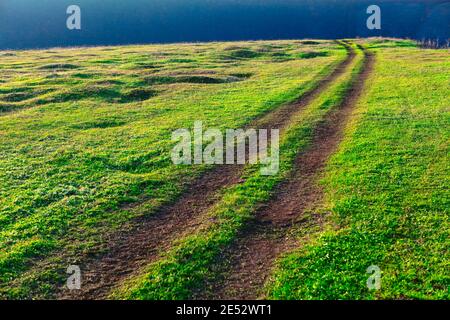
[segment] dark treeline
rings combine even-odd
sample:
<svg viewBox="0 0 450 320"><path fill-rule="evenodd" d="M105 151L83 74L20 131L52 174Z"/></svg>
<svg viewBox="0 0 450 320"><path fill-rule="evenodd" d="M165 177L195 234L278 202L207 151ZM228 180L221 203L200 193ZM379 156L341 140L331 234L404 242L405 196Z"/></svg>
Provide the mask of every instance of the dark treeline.
<svg viewBox="0 0 450 320"><path fill-rule="evenodd" d="M212 0L16 0L0 0L0 49L38 48L57 46L180 42L226 40L317 38L328 39L352 37L380 36L410 38L445 43L450 37L450 1L434 0L413 1L398 0ZM366 26L367 6L377 4L382 10L382 30L369 30ZM68 30L66 26L66 10L69 5L78 5L81 9L82 30Z"/></svg>

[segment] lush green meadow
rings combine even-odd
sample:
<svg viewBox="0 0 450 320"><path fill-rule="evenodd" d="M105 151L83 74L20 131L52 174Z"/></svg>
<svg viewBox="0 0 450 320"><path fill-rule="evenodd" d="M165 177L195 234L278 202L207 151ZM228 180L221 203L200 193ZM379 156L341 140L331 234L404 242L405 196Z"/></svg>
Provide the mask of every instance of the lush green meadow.
<svg viewBox="0 0 450 320"><path fill-rule="evenodd" d="M280 143L280 173L274 176L265 176L260 174L259 165L249 166L243 176L244 182L223 191L223 195L219 202L207 213L208 221L215 221L201 229L196 233L178 241L172 250L168 252L159 260L153 263L137 279L133 279L117 292L113 297L131 299L190 299L194 291L200 289L206 279L213 279L218 276L210 267L219 258L222 251L231 244L238 234L253 217L259 205L269 200L274 190L279 183L288 177L294 168L294 162L299 151L307 148L312 138L313 130L328 112L336 108L343 99L354 78L361 69L363 57L362 52L358 51L357 57L328 90L317 98L304 110L295 115L283 133Z"/></svg>
<svg viewBox="0 0 450 320"><path fill-rule="evenodd" d="M326 191L323 212L328 213L329 225L326 232L316 234L299 230L299 234L308 234L308 238L301 238L301 249L282 258L273 274L273 280L267 287L268 297L279 299L450 299L450 275L450 160L449 156L450 126L450 56L448 50L421 50L403 43L371 41L367 45L377 53L377 60L363 97L354 112L351 124L346 129L345 137L337 154L331 159L323 176L322 183ZM381 290L368 290L366 283L370 275L366 273L367 268L373 265L381 269Z"/></svg>
<svg viewBox="0 0 450 320"><path fill-rule="evenodd" d="M66 273L60 255L71 256L74 262L82 255L100 250L104 234L127 226L135 217L152 214L158 207L176 198L182 191L185 184L202 171L204 167L173 167L170 158L172 130L192 127L195 120L203 120L205 127L238 128L282 104L296 99L329 72L347 54L343 47L333 42L303 43L299 41L222 43L61 49L42 51L13 51L0 53L0 189L0 289L4 297L51 297L55 285Z"/></svg>
<svg viewBox="0 0 450 320"><path fill-rule="evenodd" d="M210 168L206 166L174 166L171 160L172 131L183 128L193 128L194 121L202 121L205 128L243 128L279 107L292 102L320 84L349 54L343 45L333 41L293 41L245 42L52 49L35 51L0 51L0 299L53 298L65 281L67 264L82 264L86 257L105 252L108 235L133 228L136 218L150 216L188 191L190 182ZM290 232L298 241L298 249L286 253L277 260L269 281L263 289L265 297L275 299L448 299L450 284L450 160L449 156L450 126L450 51L418 49L412 41L370 39L356 41L375 55L375 65L365 84L363 95L354 109L337 152L329 160L319 178L324 194L322 201L304 215L307 223L296 225ZM115 287L110 297L122 299L188 299L218 277L214 266L263 204L270 200L278 186L292 175L298 154L310 146L314 131L329 113L340 105L363 67L365 53L353 44L356 55L343 72L303 109L291 115L289 124L282 131L280 146L280 173L274 176L261 176L259 164L246 166L240 183L221 190L219 199L204 214L204 220L194 232L178 239L158 258ZM380 291L367 289L368 266L378 266L382 273ZM307 220L308 214L322 218Z"/></svg>

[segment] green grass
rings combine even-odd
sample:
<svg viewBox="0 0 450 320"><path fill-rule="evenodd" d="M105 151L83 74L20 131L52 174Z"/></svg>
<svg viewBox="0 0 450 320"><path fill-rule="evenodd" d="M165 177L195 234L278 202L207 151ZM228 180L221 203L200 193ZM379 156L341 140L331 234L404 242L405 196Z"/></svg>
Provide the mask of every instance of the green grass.
<svg viewBox="0 0 450 320"><path fill-rule="evenodd" d="M144 270L141 276L129 282L121 289L114 293L113 298L130 299L190 299L193 291L200 288L204 284L206 279L216 276L210 268L224 249L232 243L238 233L253 216L258 205L268 200L275 188L289 173L293 168L296 157L299 151L307 147L311 139L313 130L328 112L339 105L352 82L361 69L363 54L359 51L357 57L342 76L323 94L314 101L302 112L296 115L283 136L280 147L281 159L279 175L273 176L262 176L258 166L249 166L246 171L243 183L229 188L223 192L222 198L209 212L204 220L215 221L194 234L178 240L173 248L157 261Z"/></svg>
<svg viewBox="0 0 450 320"><path fill-rule="evenodd" d="M448 50L421 50L404 43L390 43L375 41L368 44L377 51L377 63L363 97L354 113L353 120L346 130L345 138L338 152L329 162L322 181L326 192L325 211L331 211L330 226L326 232L315 235L313 241L305 243L300 249L281 258L267 288L268 297L275 299L449 299L450 275L450 216L449 168L450 114L449 79L450 59ZM378 265L382 272L381 291L371 291L365 286L369 276L365 270L372 265Z"/></svg>
<svg viewBox="0 0 450 320"><path fill-rule="evenodd" d="M55 286L64 280L67 261L77 262L83 255L101 250L104 234L127 228L135 217L152 214L158 207L175 199L183 190L185 184L207 168L203 167L174 167L170 161L171 134L175 129L192 127L195 120L201 120L206 127L239 128L284 103L294 100L314 85L345 57L345 50L333 42L322 41L318 44L310 45L294 41L274 41L270 42L253 42L58 49L43 51L14 51L2 53L0 67L0 296L7 298L51 297ZM304 60L302 52L327 52ZM130 203L141 203L133 208L125 207Z"/></svg>
<svg viewBox="0 0 450 320"><path fill-rule="evenodd" d="M172 131L192 127L195 120L203 121L204 127L240 128L285 103L291 102L316 85L346 56L345 50L334 42L306 40L82 48L0 52L0 298L53 298L56 287L64 283L68 264L77 264L87 255L103 251L107 234L132 227L134 218L152 214L160 207L177 199L191 180L209 168L204 166L173 167L170 157ZM375 70L345 132L344 142L329 162L321 180L326 196L317 211L327 213L326 224L294 230L302 245L279 260L266 288L267 298L279 299L450 299L449 170L449 80L450 58L448 50L421 50L411 41L388 39L371 39L362 43L377 53ZM143 268L139 276L125 283L111 296L123 299L185 299L217 275L212 267L222 252L253 217L258 205L268 200L276 186L290 174L297 153L308 146L313 129L341 100L361 66L362 56L360 52L356 60L343 75L294 119L282 136L280 174L272 177L261 176L258 166L247 166L242 184L223 190L222 197L206 215L204 224L190 236L180 239L157 261ZM382 273L381 291L368 291L366 269L372 265L380 266Z"/></svg>

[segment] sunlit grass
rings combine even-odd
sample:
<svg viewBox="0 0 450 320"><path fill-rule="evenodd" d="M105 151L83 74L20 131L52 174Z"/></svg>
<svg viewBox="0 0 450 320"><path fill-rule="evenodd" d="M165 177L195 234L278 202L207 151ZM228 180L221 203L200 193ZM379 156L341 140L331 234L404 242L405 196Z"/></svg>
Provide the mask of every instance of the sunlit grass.
<svg viewBox="0 0 450 320"><path fill-rule="evenodd" d="M449 217L450 200L449 183L450 99L448 93L449 88L450 58L448 50L422 50L405 45L384 45L380 49L380 41L369 42L372 48L377 48L377 62L373 74L370 78L364 95L353 115L353 120L346 130L346 135L338 153L329 161L322 183L326 191L325 211L331 211L330 222L331 228L323 234L315 235L318 239L310 243L303 239L301 249L281 259L268 288L269 298L283 299L448 299L450 283L450 232ZM368 290L366 282L370 275L365 272L370 265L377 265L382 271L381 290L377 291Z"/></svg>
<svg viewBox="0 0 450 320"><path fill-rule="evenodd" d="M238 128L282 104L298 97L328 70L345 56L345 50L332 41L308 45L295 41L275 41L115 47L83 48L1 52L0 69L0 245L0 288L6 297L48 296L67 266L58 259L60 255L69 256L73 262L86 253L95 252L105 233L124 228L135 217L152 213L160 206L175 199L183 190L183 185L202 171L205 167L174 167L170 161L171 131L181 128L191 128L195 120L202 120L205 127ZM317 57L300 57L305 52L318 52ZM123 205L137 202L143 203L128 209Z"/></svg>
<svg viewBox="0 0 450 320"><path fill-rule="evenodd" d="M343 74L322 94L317 98L304 110L294 115L281 139L280 151L281 155L280 170L279 174L274 176L262 176L258 166L249 166L244 175L242 183L224 190L222 198L213 206L207 214L208 220L214 222L206 226L194 234L182 239L178 239L173 248L156 261L142 271L142 275L126 283L123 287L113 294L113 298L130 299L170 299L192 299L192 292L202 287L209 280L213 281L218 275L214 272L213 264L220 259L220 255L236 238L239 233L254 216L259 205L269 200L278 184L285 179L294 168L294 164L297 154L309 145L314 129L327 113L336 108L343 99L352 82L361 69L363 58L362 52L358 51L356 59L351 63Z"/></svg>

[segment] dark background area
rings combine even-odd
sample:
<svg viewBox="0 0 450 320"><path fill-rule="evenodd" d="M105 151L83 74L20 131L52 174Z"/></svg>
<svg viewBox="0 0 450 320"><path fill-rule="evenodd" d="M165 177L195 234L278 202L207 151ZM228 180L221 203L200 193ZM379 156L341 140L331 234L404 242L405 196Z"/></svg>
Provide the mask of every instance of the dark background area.
<svg viewBox="0 0 450 320"><path fill-rule="evenodd" d="M207 41L312 38L329 39L352 37L383 36L446 41L450 38L450 1L434 0L369 0L180 0L0 0L0 49L15 49L63 46L146 43L154 43ZM69 5L79 5L82 11L82 30L67 30L66 25L67 15L66 10ZM382 12L382 30L367 30L366 21L369 16L366 12L368 6L373 4L380 5Z"/></svg>

